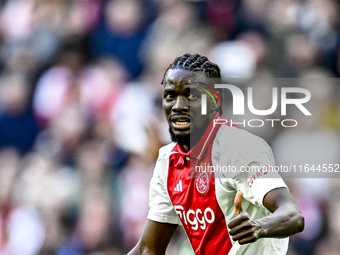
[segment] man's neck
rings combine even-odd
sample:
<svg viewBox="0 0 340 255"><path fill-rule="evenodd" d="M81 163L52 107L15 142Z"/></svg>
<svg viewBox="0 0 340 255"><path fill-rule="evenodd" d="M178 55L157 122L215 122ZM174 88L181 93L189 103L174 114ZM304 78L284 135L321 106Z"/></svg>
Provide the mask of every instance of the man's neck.
<svg viewBox="0 0 340 255"><path fill-rule="evenodd" d="M191 133L189 137L186 137L186 139L178 139L180 138L175 139L175 137L172 137L172 141L174 141L176 142L182 147L183 151L187 153L188 152L197 144L207 129L211 121L212 120L208 120L199 130L197 130L193 133ZM170 133L171 135L171 130Z"/></svg>
<svg viewBox="0 0 340 255"><path fill-rule="evenodd" d="M195 138L197 139L194 140L194 138L192 138L189 143L190 144L184 143L184 144L179 143L180 146L182 147L183 151L187 153L188 152L197 144L200 139ZM201 135L199 136L198 137L199 137L203 136Z"/></svg>

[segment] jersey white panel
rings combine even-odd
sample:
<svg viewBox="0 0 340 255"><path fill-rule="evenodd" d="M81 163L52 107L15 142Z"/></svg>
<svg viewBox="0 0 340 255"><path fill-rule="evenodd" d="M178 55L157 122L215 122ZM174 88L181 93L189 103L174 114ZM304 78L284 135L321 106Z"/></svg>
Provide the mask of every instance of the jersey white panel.
<svg viewBox="0 0 340 255"><path fill-rule="evenodd" d="M147 218L154 221L165 223L180 224L180 222L174 209L168 194L167 189L167 179L169 160L169 156L171 153L171 151L175 144L173 143L160 148L158 159L156 163L154 171L153 176L150 182L149 197L149 212Z"/></svg>

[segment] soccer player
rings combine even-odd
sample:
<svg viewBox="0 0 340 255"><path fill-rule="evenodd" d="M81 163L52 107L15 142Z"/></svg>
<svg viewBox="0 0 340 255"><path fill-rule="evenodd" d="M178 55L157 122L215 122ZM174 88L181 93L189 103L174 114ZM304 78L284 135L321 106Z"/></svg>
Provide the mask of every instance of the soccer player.
<svg viewBox="0 0 340 255"><path fill-rule="evenodd" d="M129 254L165 254L166 249L178 225L182 225L187 235L195 254L214 254L285 255L288 248L288 237L304 229L304 217L292 197L286 185L277 173L267 170L275 164L270 147L262 139L236 127L227 125L227 121L219 117L222 112L221 91L217 92L213 85L221 82L220 68L205 56L185 54L174 61L165 72L163 79L163 107L173 142L161 148L150 185L150 198L148 218L140 241ZM204 101L208 110L202 115ZM256 169L253 171L241 171L241 169ZM230 172L230 166L237 170ZM227 170L216 173L220 169Z"/></svg>

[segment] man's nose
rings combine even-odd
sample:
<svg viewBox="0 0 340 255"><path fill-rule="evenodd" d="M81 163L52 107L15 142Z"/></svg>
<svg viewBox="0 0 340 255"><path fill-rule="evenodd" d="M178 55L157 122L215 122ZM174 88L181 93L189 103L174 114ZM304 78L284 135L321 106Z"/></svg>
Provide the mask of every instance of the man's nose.
<svg viewBox="0 0 340 255"><path fill-rule="evenodd" d="M173 111L179 111L188 110L189 108L189 104L186 98L187 97L182 96L178 96L176 99L174 104L172 108Z"/></svg>

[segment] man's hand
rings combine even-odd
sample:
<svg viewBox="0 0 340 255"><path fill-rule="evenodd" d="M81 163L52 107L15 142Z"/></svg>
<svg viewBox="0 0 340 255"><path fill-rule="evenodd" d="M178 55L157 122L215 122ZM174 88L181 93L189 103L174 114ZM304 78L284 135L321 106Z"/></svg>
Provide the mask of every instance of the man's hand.
<svg viewBox="0 0 340 255"><path fill-rule="evenodd" d="M236 195L234 200L235 212L235 218L231 220L228 224L228 226L230 229L229 233L232 237L234 241L238 241L241 244L245 244L254 242L261 237L262 228L260 223L250 218L248 213L242 210L242 198L243 194L240 190Z"/></svg>

